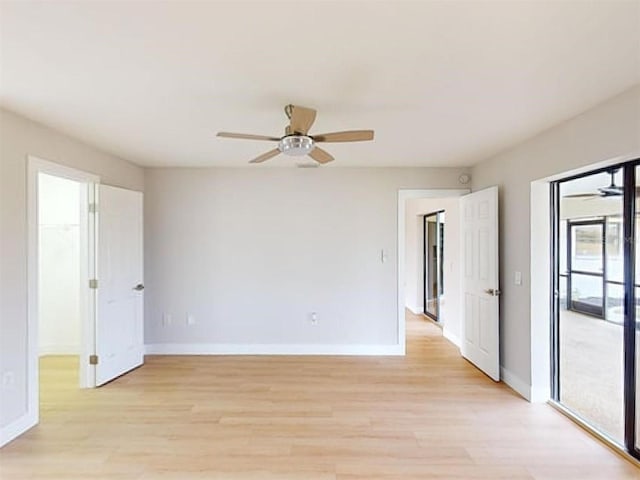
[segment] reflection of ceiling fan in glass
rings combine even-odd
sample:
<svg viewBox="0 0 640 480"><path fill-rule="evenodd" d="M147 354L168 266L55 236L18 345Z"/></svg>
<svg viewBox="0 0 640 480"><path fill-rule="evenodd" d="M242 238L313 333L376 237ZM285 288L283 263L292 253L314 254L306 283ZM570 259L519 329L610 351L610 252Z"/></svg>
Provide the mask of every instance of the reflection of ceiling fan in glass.
<svg viewBox="0 0 640 480"><path fill-rule="evenodd" d="M597 193L583 193L571 194L563 196L563 198L581 198L585 199L596 198L600 198L615 197L622 196L624 192L624 187L616 185L615 180L615 175L618 171L617 167L608 171L611 177L611 183L607 186L597 188Z"/></svg>

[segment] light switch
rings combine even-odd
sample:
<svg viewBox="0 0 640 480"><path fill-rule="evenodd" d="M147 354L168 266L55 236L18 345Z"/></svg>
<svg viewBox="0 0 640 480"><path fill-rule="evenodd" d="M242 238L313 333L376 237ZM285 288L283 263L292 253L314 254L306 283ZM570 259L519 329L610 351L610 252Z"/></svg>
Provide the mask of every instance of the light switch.
<svg viewBox="0 0 640 480"><path fill-rule="evenodd" d="M514 284L519 286L522 285L522 272L518 271L516 271L514 275Z"/></svg>

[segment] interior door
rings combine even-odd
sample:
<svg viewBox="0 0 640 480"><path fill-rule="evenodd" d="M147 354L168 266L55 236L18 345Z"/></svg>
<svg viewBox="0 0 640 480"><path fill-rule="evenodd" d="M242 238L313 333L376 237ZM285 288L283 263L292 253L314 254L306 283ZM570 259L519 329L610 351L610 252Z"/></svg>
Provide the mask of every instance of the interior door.
<svg viewBox="0 0 640 480"><path fill-rule="evenodd" d="M461 352L463 356L496 381L500 381L499 356L499 292L498 263L498 187L491 187L486 189L461 197L461 215L463 282L464 301L462 303L463 314Z"/></svg>
<svg viewBox="0 0 640 480"><path fill-rule="evenodd" d="M97 357L96 372L96 386L101 385L143 364L143 193L99 184L98 195L97 234L97 272L96 353Z"/></svg>

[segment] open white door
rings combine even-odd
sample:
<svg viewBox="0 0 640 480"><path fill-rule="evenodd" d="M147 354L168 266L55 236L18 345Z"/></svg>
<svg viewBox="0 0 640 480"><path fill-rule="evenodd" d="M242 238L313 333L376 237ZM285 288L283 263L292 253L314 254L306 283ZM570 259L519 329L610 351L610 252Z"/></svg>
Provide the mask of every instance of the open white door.
<svg viewBox="0 0 640 480"><path fill-rule="evenodd" d="M499 305L498 208L498 187L491 187L486 189L461 197L461 215L463 282L464 300L461 305L463 311L461 352L463 356L496 381L500 381L499 354Z"/></svg>
<svg viewBox="0 0 640 480"><path fill-rule="evenodd" d="M97 280L96 349L96 386L102 385L143 363L143 193L99 184L98 194L97 233Z"/></svg>

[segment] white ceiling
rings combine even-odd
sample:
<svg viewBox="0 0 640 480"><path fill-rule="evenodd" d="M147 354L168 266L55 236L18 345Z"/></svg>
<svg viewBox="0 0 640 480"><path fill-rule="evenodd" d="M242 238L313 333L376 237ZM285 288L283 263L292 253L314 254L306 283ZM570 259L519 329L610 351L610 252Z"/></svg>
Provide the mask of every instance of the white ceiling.
<svg viewBox="0 0 640 480"><path fill-rule="evenodd" d="M281 134L286 123L283 106L292 103L317 108L319 117L311 133L372 127L376 132L375 142L331 145L326 148L337 157L336 166L468 166L581 112L640 82L640 1L400 2L270 2L5 2L0 3L0 104L144 166L245 166L247 160L274 147L268 143L215 138L218 130L274 135ZM296 159L280 156L268 164L292 165Z"/></svg>

